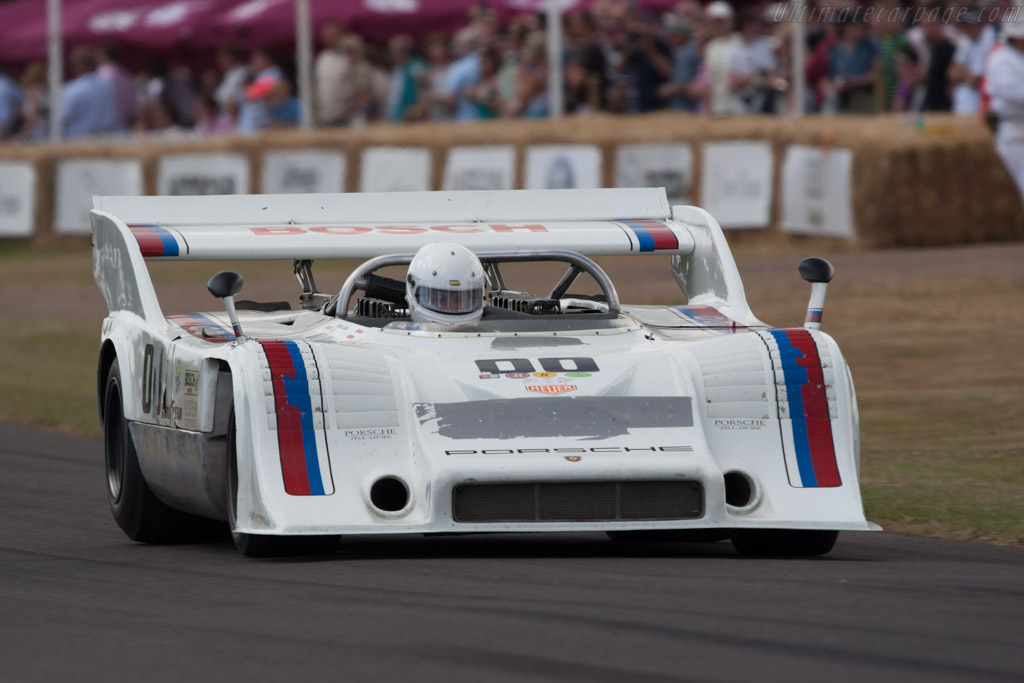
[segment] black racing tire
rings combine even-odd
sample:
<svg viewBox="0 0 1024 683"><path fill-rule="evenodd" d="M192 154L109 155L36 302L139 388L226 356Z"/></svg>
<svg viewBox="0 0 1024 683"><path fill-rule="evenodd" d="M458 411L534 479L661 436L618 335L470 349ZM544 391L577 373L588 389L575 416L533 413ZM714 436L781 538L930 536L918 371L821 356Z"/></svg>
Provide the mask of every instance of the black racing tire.
<svg viewBox="0 0 1024 683"><path fill-rule="evenodd" d="M732 534L729 530L707 529L693 529L689 530L654 530L614 531L606 532L607 536L614 542L637 543L661 543L670 542L693 543L710 543L723 541L731 538Z"/></svg>
<svg viewBox="0 0 1024 683"><path fill-rule="evenodd" d="M732 539L733 544L739 555L758 557L813 557L827 554L835 545L839 532L832 530L788 530L766 529L747 529L736 531Z"/></svg>
<svg viewBox="0 0 1024 683"><path fill-rule="evenodd" d="M122 380L118 361L114 359L107 377L104 395L104 445L108 500L114 519L127 536L134 541L152 544L168 543L179 539L179 513L162 503L153 493L144 479L138 460L137 453L128 428L128 421L124 418Z"/></svg>
<svg viewBox="0 0 1024 683"><path fill-rule="evenodd" d="M264 535L239 532L235 531L238 493L238 477L236 435L234 412L232 409L229 419L227 438L227 503L229 523L232 538L236 547L244 556L258 558L308 556L324 556L333 554L339 542L340 535L288 536Z"/></svg>

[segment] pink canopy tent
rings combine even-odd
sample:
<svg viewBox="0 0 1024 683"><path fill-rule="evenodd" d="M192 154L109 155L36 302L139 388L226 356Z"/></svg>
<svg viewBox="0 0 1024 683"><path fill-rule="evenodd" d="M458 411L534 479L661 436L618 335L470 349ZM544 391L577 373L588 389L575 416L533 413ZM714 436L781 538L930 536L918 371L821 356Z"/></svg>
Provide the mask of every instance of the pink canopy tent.
<svg viewBox="0 0 1024 683"><path fill-rule="evenodd" d="M295 0L62 0L63 36L66 47L107 42L153 50L164 50L180 45L208 48L229 44L243 48L294 43L296 37ZM335 19L370 40L383 41L399 32L418 36L433 32L451 32L466 24L470 9L479 2L474 0L310 0L313 25ZM46 3L41 0L21 0L0 6L0 60L20 63L46 57Z"/></svg>

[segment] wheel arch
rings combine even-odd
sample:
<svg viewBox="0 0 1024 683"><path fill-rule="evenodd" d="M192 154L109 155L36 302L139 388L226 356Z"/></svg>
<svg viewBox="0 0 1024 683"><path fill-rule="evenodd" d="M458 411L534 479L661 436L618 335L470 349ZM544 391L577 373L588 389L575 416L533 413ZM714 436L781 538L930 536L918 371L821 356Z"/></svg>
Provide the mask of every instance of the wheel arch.
<svg viewBox="0 0 1024 683"><path fill-rule="evenodd" d="M104 403L107 382L111 367L117 358L117 353L115 343L110 339L106 339L102 344L99 356L97 375L97 405L99 425L102 430L105 424Z"/></svg>

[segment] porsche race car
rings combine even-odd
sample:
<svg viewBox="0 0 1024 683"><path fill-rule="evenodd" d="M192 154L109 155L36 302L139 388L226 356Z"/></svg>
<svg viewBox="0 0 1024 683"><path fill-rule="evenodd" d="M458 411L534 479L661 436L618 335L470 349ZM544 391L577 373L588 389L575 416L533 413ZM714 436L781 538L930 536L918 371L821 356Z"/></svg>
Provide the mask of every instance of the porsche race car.
<svg viewBox="0 0 1024 683"><path fill-rule="evenodd" d="M95 279L110 312L103 322L97 388L100 421L104 432L108 497L115 520L132 540L160 544L205 525L226 523L243 554L330 553L342 535L602 531L617 539L731 539L741 554L812 556L829 552L840 530L868 530L859 485L858 407L849 370L835 341L819 329L830 264L818 258L800 264L813 293L804 328L774 329L753 316L723 232L711 214L695 206L669 206L664 190L607 189L441 193L180 197L96 197L92 216ZM459 243L478 255L490 285L479 321L455 327L411 320L401 274L420 246L440 241ZM296 274L301 291L291 303L241 301L242 276L227 270L209 280L215 310L164 316L147 268L147 261L279 260ZM591 257L630 255L664 265L681 289L678 304L623 305L610 278ZM361 261L335 292L318 290L313 264L336 258ZM512 283L526 262L560 273L549 282Z"/></svg>

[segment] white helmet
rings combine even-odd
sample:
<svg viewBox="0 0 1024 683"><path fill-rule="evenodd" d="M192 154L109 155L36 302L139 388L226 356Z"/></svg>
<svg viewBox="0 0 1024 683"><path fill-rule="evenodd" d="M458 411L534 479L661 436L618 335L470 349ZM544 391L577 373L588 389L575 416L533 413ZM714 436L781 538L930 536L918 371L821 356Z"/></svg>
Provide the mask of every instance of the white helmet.
<svg viewBox="0 0 1024 683"><path fill-rule="evenodd" d="M408 269L406 297L413 322L429 322L452 325L474 322L480 319L483 311L485 279L483 266L477 256L467 248L453 243L432 243L419 248Z"/></svg>

